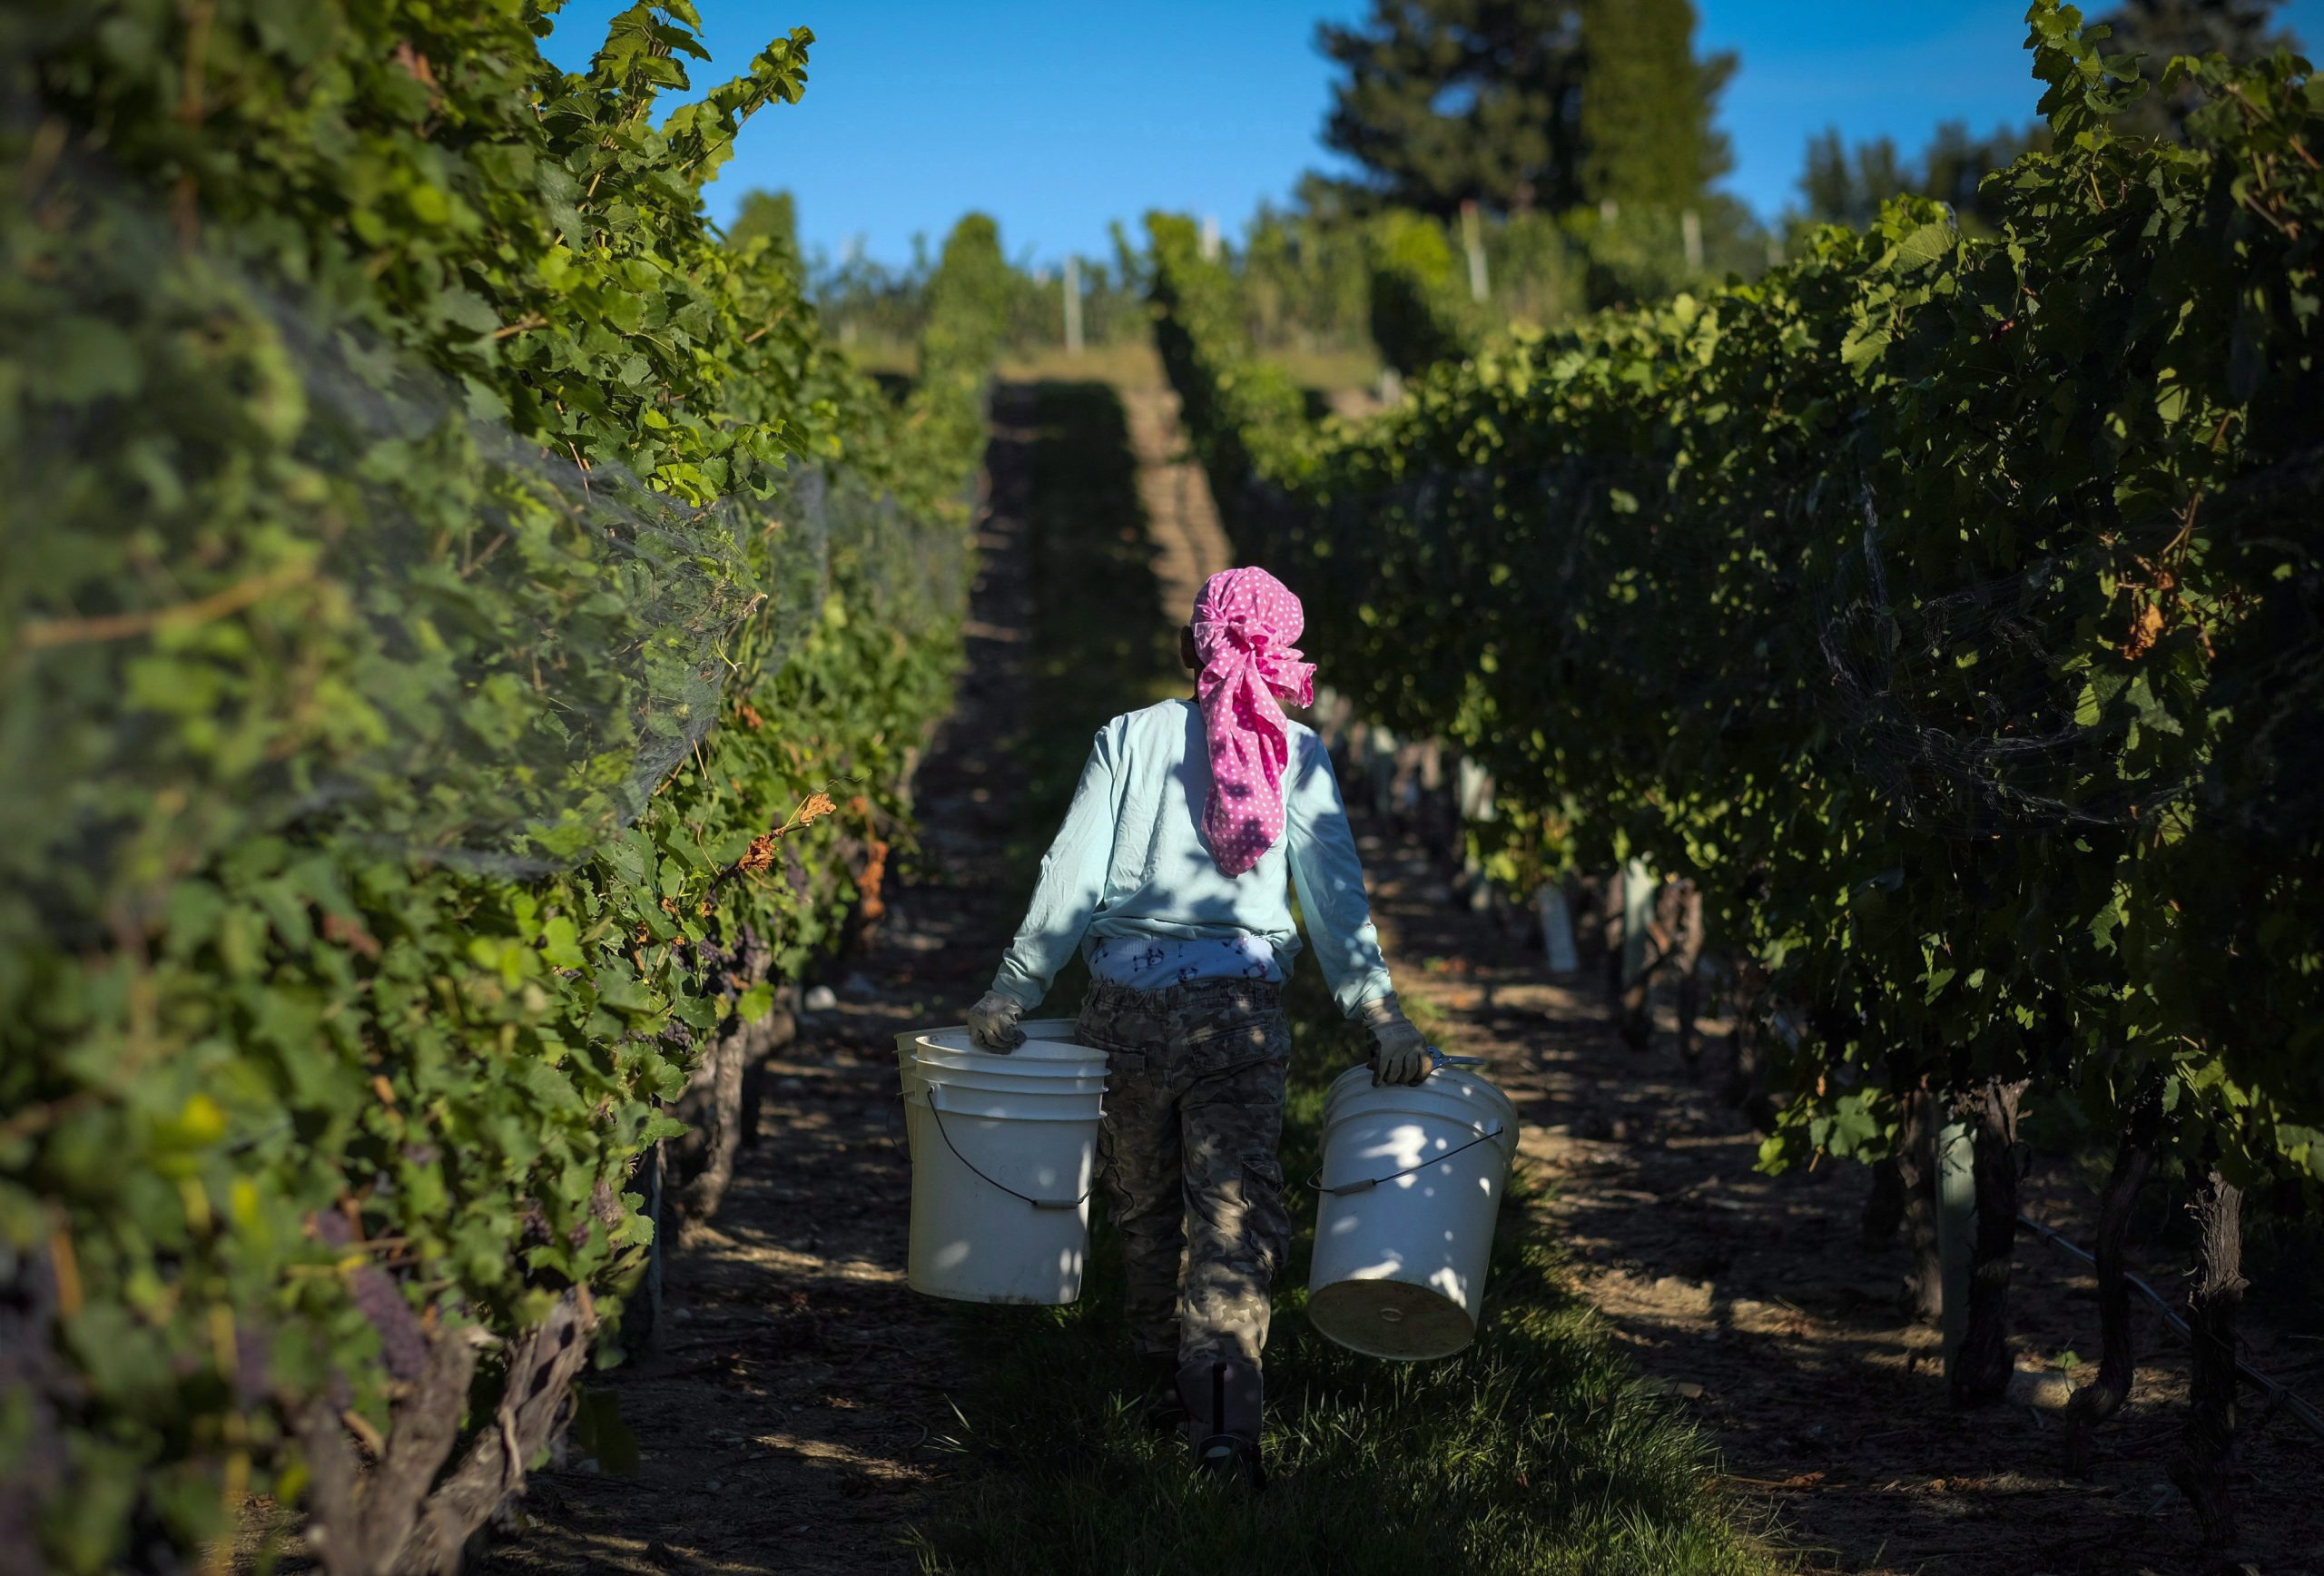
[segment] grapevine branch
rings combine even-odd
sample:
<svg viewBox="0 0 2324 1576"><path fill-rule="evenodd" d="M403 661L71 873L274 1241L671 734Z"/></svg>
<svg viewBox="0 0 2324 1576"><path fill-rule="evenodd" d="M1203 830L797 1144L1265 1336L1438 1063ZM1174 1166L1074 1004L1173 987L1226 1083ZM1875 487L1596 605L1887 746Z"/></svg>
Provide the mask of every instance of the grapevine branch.
<svg viewBox="0 0 2324 1576"><path fill-rule="evenodd" d="M21 646L31 651L71 645L113 641L165 629L194 625L228 616L277 592L312 578L311 562L284 566L241 582L204 597L156 609L80 618L37 620L28 623L18 638Z"/></svg>
<svg viewBox="0 0 2324 1576"><path fill-rule="evenodd" d="M828 792L829 783L825 789L814 792L802 800L784 822L754 838L747 851L736 861L718 872L713 882L714 891L726 882L746 872L763 872L773 865L776 847L782 838L836 812L837 806Z"/></svg>
<svg viewBox="0 0 2324 1576"><path fill-rule="evenodd" d="M2270 1410L2283 1410L2319 1438L2324 1438L2324 1415L2286 1386L2262 1374L2238 1356L2235 1366L2240 1378L2270 1396ZM2185 1320L2173 1311L2171 1304L2142 1277L2125 1271L2126 1282L2152 1303L2168 1327L2183 1342L2191 1344L2192 1335ZM2058 1232L2021 1214L2017 1224L2094 1268L2095 1257Z"/></svg>

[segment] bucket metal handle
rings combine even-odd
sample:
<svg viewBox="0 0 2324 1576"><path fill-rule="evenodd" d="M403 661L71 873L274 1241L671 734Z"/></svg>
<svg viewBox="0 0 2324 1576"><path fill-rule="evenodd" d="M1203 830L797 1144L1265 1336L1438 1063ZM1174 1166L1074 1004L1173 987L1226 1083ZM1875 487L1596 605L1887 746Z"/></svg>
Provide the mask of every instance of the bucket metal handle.
<svg viewBox="0 0 2324 1576"><path fill-rule="evenodd" d="M950 1138L943 1124L941 1108L931 1098L925 1106L947 1148L963 1167L987 1184L1039 1209L1078 1210L1092 1195L1094 1189L1087 1190L1078 1197L1068 1201L1039 1199L1020 1192L989 1176L963 1155Z"/></svg>
<svg viewBox="0 0 2324 1576"><path fill-rule="evenodd" d="M1310 1178L1307 1185L1311 1190L1334 1197L1344 1197L1371 1189L1384 1183L1422 1171L1448 1160L1481 1144L1503 1137L1505 1128L1497 1127L1491 1132L1480 1135L1471 1140L1446 1152L1383 1177L1325 1187L1321 1184L1321 1167Z"/></svg>

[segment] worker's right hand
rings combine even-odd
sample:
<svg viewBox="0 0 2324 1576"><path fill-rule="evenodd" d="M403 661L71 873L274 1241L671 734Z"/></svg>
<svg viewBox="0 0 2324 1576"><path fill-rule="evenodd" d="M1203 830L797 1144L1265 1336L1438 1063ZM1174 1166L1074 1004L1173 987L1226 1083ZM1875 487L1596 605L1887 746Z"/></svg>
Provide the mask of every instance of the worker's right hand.
<svg viewBox="0 0 2324 1576"><path fill-rule="evenodd" d="M1431 1068L1427 1044L1422 1032L1405 1017L1393 993L1364 1003L1359 1013L1375 1037L1375 1053L1372 1060L1374 1085L1418 1084L1425 1079Z"/></svg>
<svg viewBox="0 0 2324 1576"><path fill-rule="evenodd" d="M1017 1025L1024 1010L1019 1002L1000 991L989 991L968 1010L967 1022L972 1042L981 1049L1006 1055L1024 1043L1026 1036Z"/></svg>

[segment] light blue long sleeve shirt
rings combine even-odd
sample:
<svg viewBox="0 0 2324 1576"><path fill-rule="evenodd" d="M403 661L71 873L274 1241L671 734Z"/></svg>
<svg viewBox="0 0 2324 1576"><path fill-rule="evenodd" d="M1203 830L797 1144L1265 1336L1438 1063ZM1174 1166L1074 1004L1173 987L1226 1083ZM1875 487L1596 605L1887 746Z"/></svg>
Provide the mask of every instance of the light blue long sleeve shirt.
<svg viewBox="0 0 2324 1576"><path fill-rule="evenodd" d="M1359 856L1326 750L1314 731L1292 721L1285 781L1285 835L1240 878L1222 873L1200 835L1198 818L1211 783L1202 713L1191 700L1174 700L1117 717L1099 730L1062 827L1044 858L1033 901L991 986L1032 1011L1074 952L1103 938L1147 936L1195 940L1260 936L1286 970L1301 947L1288 902L1294 884L1324 974L1340 1008L1348 1014L1393 990L1369 913Z"/></svg>

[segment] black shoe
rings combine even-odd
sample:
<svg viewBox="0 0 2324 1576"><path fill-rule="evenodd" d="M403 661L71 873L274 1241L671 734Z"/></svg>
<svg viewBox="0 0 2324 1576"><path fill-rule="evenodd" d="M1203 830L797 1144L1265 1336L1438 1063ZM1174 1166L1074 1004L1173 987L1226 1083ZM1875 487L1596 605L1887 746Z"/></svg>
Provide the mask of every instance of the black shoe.
<svg viewBox="0 0 2324 1576"><path fill-rule="evenodd" d="M1206 1474L1230 1478L1255 1491L1265 1485L1259 1443L1262 1429L1263 1380L1254 1366L1236 1361L1205 1360L1185 1365L1177 1373L1177 1388L1190 1415L1186 1428L1196 1470Z"/></svg>
<svg viewBox="0 0 2324 1576"><path fill-rule="evenodd" d="M1140 1359L1147 1373L1147 1384L1140 1404L1140 1421L1148 1430L1164 1434L1183 1431L1191 1415L1179 1388L1177 1359L1174 1354L1147 1354Z"/></svg>
<svg viewBox="0 0 2324 1576"><path fill-rule="evenodd" d="M1195 1446L1195 1466L1199 1473L1233 1482L1255 1493L1264 1490L1267 1482L1257 1442L1231 1434L1217 1434L1205 1439Z"/></svg>

